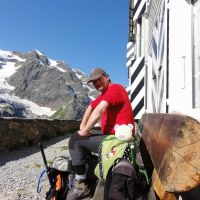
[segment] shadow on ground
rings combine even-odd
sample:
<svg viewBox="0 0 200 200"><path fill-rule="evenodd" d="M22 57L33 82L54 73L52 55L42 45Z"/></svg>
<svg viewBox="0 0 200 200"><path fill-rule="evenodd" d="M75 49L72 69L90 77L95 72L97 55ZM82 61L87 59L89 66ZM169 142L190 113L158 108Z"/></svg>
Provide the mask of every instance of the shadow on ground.
<svg viewBox="0 0 200 200"><path fill-rule="evenodd" d="M0 152L0 166L2 166L8 162L11 161L19 160L19 159L27 157L31 155L39 152L40 151L40 147L39 144L35 144L31 146L24 146L19 149L10 151ZM41 142L43 145L44 151L46 147L53 145L57 143L70 137L71 134L65 134L67 135L60 136L46 140L41 141Z"/></svg>

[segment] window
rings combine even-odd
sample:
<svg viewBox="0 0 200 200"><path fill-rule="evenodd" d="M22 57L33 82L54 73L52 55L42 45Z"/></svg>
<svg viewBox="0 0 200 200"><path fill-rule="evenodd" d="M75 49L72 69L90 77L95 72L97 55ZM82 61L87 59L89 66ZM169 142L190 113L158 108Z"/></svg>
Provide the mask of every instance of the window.
<svg viewBox="0 0 200 200"><path fill-rule="evenodd" d="M194 102L194 108L200 108L200 1L198 1L194 6L194 71L193 76L194 90L194 99L193 104Z"/></svg>

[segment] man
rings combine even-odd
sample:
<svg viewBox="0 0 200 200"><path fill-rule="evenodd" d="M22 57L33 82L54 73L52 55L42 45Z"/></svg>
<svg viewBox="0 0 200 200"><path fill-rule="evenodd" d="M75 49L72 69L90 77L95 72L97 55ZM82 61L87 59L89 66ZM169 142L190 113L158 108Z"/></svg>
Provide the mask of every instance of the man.
<svg viewBox="0 0 200 200"><path fill-rule="evenodd" d="M76 133L72 135L69 141L69 152L72 160L72 164L74 168L75 172L75 182L71 190L69 191L67 199L71 200L76 199L80 199L86 197L91 193L86 182L86 178L85 159L87 155L91 152L97 153L100 144L105 135L114 134L115 132L113 127L117 124L134 124L134 119L132 111L131 104L129 100L128 95L124 87L119 84L115 84L111 83L109 76L103 69L99 68L95 68L92 72L89 79L88 83L92 82L94 86L101 94L93 101L90 104L86 110L80 125L80 130ZM92 129L95 125L101 118L101 130L102 134L92 134Z"/></svg>

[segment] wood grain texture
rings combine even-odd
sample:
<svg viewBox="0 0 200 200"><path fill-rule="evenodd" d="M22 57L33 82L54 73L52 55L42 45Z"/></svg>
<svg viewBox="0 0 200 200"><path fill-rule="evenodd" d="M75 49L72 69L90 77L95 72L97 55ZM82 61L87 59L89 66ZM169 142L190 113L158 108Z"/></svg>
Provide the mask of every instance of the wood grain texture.
<svg viewBox="0 0 200 200"><path fill-rule="evenodd" d="M160 200L178 200L178 195L176 195L173 193L167 192L164 188L157 173L155 169L154 170L152 176L152 186L158 196Z"/></svg>
<svg viewBox="0 0 200 200"><path fill-rule="evenodd" d="M143 115L141 120L143 127L142 136L155 168L158 174L160 180L165 190L169 192L182 192L187 191L199 185L200 183L200 123L196 120L188 116L179 115L175 114L153 114L149 113Z"/></svg>

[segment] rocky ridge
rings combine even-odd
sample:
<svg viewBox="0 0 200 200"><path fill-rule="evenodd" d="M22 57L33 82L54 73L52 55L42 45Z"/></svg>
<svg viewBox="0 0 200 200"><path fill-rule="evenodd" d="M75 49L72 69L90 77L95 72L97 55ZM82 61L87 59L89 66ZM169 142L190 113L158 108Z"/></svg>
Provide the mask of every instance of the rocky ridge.
<svg viewBox="0 0 200 200"><path fill-rule="evenodd" d="M86 83L88 78L84 73L77 69L73 69L68 65L61 61L56 61L49 58L37 50L31 52L25 53L4 51L0 50L0 95L1 93L0 102L0 117L41 118L62 119L77 120L81 119L84 112L91 99L98 95L97 94L92 85L87 85ZM34 110L27 101L34 103L34 108L37 106Z"/></svg>

